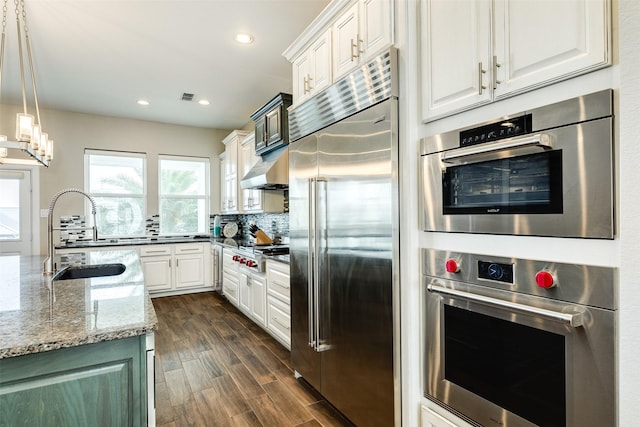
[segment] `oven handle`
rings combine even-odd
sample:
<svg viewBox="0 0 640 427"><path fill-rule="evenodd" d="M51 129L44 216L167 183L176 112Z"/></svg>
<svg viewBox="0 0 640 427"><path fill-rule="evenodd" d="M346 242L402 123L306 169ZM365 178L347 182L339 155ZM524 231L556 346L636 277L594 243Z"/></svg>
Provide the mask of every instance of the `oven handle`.
<svg viewBox="0 0 640 427"><path fill-rule="evenodd" d="M428 291L457 297L482 304L506 309L526 314L544 317L557 322L564 323L575 328L583 325L583 313L562 313L551 310L533 307L526 305L503 300L452 289L434 284L427 284Z"/></svg>
<svg viewBox="0 0 640 427"><path fill-rule="evenodd" d="M549 134L540 134L528 135L524 137L512 138L488 144L482 144L451 150L443 153L441 157L442 162L449 163L453 161L475 156L489 154L511 149L518 149L530 147L539 147L545 149L552 149L551 139Z"/></svg>

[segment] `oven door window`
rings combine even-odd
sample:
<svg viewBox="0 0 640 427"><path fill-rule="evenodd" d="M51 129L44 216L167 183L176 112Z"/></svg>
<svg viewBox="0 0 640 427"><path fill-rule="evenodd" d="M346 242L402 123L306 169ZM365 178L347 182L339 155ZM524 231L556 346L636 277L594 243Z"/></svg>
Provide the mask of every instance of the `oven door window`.
<svg viewBox="0 0 640 427"><path fill-rule="evenodd" d="M447 167L442 176L443 192L443 214L546 214L563 213L562 193L562 150L551 150L538 153Z"/></svg>
<svg viewBox="0 0 640 427"><path fill-rule="evenodd" d="M445 379L533 423L543 426L566 426L565 380L565 337L560 335L444 304Z"/></svg>

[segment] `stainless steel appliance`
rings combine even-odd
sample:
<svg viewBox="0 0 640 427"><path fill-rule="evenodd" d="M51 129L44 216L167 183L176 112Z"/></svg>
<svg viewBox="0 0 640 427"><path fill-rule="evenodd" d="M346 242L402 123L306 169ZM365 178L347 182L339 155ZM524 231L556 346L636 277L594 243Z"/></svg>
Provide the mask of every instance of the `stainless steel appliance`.
<svg viewBox="0 0 640 427"><path fill-rule="evenodd" d="M289 175L291 306L292 338L291 363L296 373L309 383L350 420L360 426L394 426L394 341L397 337L396 309L398 288L398 263L397 100L395 89L396 52L391 50L290 112L291 134Z"/></svg>
<svg viewBox="0 0 640 427"><path fill-rule="evenodd" d="M289 254L289 247L284 245L266 245L264 246L252 245L250 246L239 246L234 252L233 260L241 265L259 273L263 273L266 271L265 266L267 256L272 255L282 255Z"/></svg>
<svg viewBox="0 0 640 427"><path fill-rule="evenodd" d="M611 90L606 90L520 113L503 117L495 121L426 138L421 141L422 224L424 231L460 232L612 239L614 235L613 146L613 102Z"/></svg>
<svg viewBox="0 0 640 427"><path fill-rule="evenodd" d="M616 276L613 268L498 257L422 249L423 282L425 287L424 322L424 392L426 396L477 424L485 426L616 426Z"/></svg>

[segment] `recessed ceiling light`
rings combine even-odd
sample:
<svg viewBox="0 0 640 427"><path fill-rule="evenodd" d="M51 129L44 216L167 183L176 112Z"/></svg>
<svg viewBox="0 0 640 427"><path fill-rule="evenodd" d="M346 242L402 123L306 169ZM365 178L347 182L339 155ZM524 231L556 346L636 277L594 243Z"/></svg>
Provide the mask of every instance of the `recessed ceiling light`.
<svg viewBox="0 0 640 427"><path fill-rule="evenodd" d="M235 40L240 43L245 44L249 44L253 42L253 36L247 33L239 33L235 36Z"/></svg>
<svg viewBox="0 0 640 427"><path fill-rule="evenodd" d="M205 99L202 99L198 101L199 104L205 106L210 105L210 101L209 101Z"/></svg>
<svg viewBox="0 0 640 427"><path fill-rule="evenodd" d="M137 99L137 104L144 106L146 106L150 104L149 101L143 99L139 99L138 101Z"/></svg>

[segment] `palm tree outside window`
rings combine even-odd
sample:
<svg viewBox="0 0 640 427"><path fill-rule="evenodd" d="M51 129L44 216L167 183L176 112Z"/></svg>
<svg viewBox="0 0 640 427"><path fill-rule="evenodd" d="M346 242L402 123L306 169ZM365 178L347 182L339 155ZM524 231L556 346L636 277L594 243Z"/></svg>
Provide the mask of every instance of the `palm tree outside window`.
<svg viewBox="0 0 640 427"><path fill-rule="evenodd" d="M159 160L159 197L160 235L182 235L205 234L209 233L209 207L210 191L209 186L210 166L208 158L181 157L160 155Z"/></svg>
<svg viewBox="0 0 640 427"><path fill-rule="evenodd" d="M140 237L145 235L146 201L146 155L141 153L116 152L86 149L85 154L85 190L94 197L97 206L96 219L99 237Z"/></svg>

